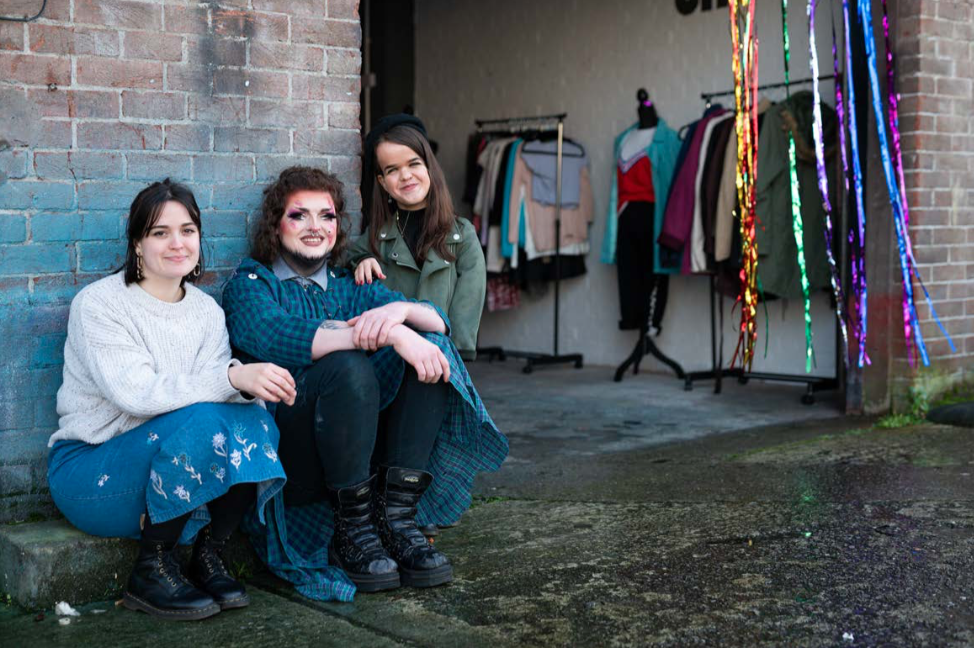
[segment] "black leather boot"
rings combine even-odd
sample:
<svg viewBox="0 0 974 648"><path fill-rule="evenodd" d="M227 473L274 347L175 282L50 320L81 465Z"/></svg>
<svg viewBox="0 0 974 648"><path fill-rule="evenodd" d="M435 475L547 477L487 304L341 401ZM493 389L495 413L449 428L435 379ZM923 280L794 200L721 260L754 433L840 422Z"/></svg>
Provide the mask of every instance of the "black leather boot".
<svg viewBox="0 0 974 648"><path fill-rule="evenodd" d="M183 575L174 554L175 545L142 539L140 543L139 553L123 597L124 606L133 610L140 610L156 617L172 620L198 620L220 613L220 607L209 594L194 587Z"/></svg>
<svg viewBox="0 0 974 648"><path fill-rule="evenodd" d="M209 525L198 533L193 549L192 556L187 575L197 587L210 595L223 610L246 607L251 602L243 584L233 578L229 573L222 559L222 554L227 539L217 540L213 536Z"/></svg>
<svg viewBox="0 0 974 648"><path fill-rule="evenodd" d="M328 489L329 500L334 514L334 533L328 549L330 562L342 568L360 592L373 592L398 588L401 584L397 564L384 549L378 536L371 514L371 505L374 476L358 484L338 489Z"/></svg>
<svg viewBox="0 0 974 648"><path fill-rule="evenodd" d="M417 526L415 519L418 504L423 494L432 482L432 475L424 471L397 467L380 467L375 510L379 532L383 544L390 554L399 563L400 579L403 585L415 587L432 587L450 582L453 578L452 567L447 557L432 546Z"/></svg>

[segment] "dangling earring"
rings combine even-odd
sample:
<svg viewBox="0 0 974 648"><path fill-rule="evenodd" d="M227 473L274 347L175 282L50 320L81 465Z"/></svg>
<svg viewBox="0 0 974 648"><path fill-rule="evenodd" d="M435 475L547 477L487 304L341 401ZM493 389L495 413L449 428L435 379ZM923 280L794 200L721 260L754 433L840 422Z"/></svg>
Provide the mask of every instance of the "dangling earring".
<svg viewBox="0 0 974 648"><path fill-rule="evenodd" d="M190 276L195 279L199 277L201 273L201 264L199 263L198 262L194 270L191 274Z"/></svg>
<svg viewBox="0 0 974 648"><path fill-rule="evenodd" d="M136 275L138 280L140 281L144 279L143 266L143 260L141 255L137 254L137 268Z"/></svg>

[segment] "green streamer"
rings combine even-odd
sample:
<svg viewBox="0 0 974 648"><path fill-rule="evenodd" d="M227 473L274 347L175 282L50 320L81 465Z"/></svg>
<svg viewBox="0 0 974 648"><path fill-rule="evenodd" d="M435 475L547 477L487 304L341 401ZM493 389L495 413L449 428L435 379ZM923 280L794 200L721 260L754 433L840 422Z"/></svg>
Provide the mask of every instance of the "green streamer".
<svg viewBox="0 0 974 648"><path fill-rule="evenodd" d="M804 306L805 333L806 347L806 372L811 373L813 365L813 353L810 296L810 290L805 261L803 223L797 171L796 151L793 131L789 131L789 171L791 195L792 219L792 225L797 251L797 261L799 267ZM790 98L790 78L789 74L790 52L790 43L787 20L787 0L782 0L782 22L784 53L784 73L786 96Z"/></svg>

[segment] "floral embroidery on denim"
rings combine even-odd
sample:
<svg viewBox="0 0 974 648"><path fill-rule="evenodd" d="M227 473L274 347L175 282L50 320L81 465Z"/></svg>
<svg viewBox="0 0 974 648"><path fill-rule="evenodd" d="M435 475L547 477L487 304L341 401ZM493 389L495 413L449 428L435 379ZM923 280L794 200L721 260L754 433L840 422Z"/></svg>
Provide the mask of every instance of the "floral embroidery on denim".
<svg viewBox="0 0 974 648"><path fill-rule="evenodd" d="M187 502L190 502L191 497L189 492L185 488L184 486L180 484L173 490L173 494L174 494L179 498Z"/></svg>
<svg viewBox="0 0 974 648"><path fill-rule="evenodd" d="M234 438L242 447L242 452L249 462L251 460L250 453L253 449L257 447L257 443L249 443L249 440L242 435L246 430L242 425L236 424L233 429Z"/></svg>
<svg viewBox="0 0 974 648"><path fill-rule="evenodd" d="M190 458L185 453L181 453L177 458L177 465L181 465L185 471L190 473L190 479L196 479L199 484L202 485L202 478L201 474L197 472L191 464Z"/></svg>
<svg viewBox="0 0 974 648"><path fill-rule="evenodd" d="M165 499L169 499L163 489L163 483L162 479L154 470L150 470L150 480L153 488L156 493L160 495Z"/></svg>
<svg viewBox="0 0 974 648"><path fill-rule="evenodd" d="M210 471L222 484L226 475L226 472L224 468L219 466L214 462L210 467Z"/></svg>
<svg viewBox="0 0 974 648"><path fill-rule="evenodd" d="M226 436L222 433L217 433L212 438L213 452L219 456L228 457L226 441L227 441Z"/></svg>
<svg viewBox="0 0 974 648"><path fill-rule="evenodd" d="M150 445L155 441L159 439L159 436L153 432L149 431L147 438L147 445Z"/></svg>
<svg viewBox="0 0 974 648"><path fill-rule="evenodd" d="M106 474L102 474L99 478L97 483L99 487L103 487L105 483L109 480L110 476Z"/></svg>
<svg viewBox="0 0 974 648"><path fill-rule="evenodd" d="M263 451L268 458L273 462L277 463L278 456L272 445L269 443L265 443L262 447Z"/></svg>
<svg viewBox="0 0 974 648"><path fill-rule="evenodd" d="M269 427L266 422L262 420L261 423L262 426L266 434L270 432Z"/></svg>
<svg viewBox="0 0 974 648"><path fill-rule="evenodd" d="M230 462L239 472L239 468L242 462L242 456L240 450L234 450L230 456Z"/></svg>

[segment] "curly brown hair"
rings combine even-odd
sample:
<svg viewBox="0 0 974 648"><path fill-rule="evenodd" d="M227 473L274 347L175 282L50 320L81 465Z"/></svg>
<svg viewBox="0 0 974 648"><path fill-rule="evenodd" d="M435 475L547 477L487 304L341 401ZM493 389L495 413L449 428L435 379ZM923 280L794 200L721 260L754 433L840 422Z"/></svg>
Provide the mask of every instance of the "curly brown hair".
<svg viewBox="0 0 974 648"><path fill-rule="evenodd" d="M260 216L254 228L251 244L251 258L270 267L280 254L280 242L278 229L288 197L297 191L316 191L329 194L334 202L338 224L335 246L330 253L329 265L340 266L348 243L347 231L349 224L345 210L344 187L342 183L336 176L317 168L302 166L293 166L283 170L275 181L264 190Z"/></svg>

